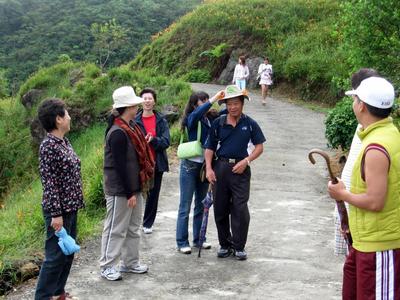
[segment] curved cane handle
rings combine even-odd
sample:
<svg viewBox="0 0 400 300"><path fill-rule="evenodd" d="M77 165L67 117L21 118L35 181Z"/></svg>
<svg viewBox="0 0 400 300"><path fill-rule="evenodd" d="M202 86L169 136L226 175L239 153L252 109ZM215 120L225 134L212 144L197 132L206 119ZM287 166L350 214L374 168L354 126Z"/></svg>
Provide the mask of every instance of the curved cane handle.
<svg viewBox="0 0 400 300"><path fill-rule="evenodd" d="M339 183L336 177L334 175L331 168L330 160L329 155L324 151L316 148L309 151L308 157L311 163L313 164L317 163L316 162L313 156L314 153L320 155L325 159L330 177L331 180L333 184Z"/></svg>

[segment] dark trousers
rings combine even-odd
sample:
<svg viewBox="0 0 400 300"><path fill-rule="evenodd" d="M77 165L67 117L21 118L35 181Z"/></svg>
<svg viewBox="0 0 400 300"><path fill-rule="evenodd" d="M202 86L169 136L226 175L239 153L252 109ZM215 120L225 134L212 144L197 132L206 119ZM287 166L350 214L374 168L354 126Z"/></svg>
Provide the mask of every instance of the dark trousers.
<svg viewBox="0 0 400 300"><path fill-rule="evenodd" d="M236 174L232 172L233 164L217 160L214 167L214 171L216 175L217 181L213 188L214 196L214 213L220 246L224 248L232 247L237 250L243 250L246 244L249 225L250 220L250 216L247 204L249 199L251 171L249 166L242 174Z"/></svg>
<svg viewBox="0 0 400 300"><path fill-rule="evenodd" d="M164 172L157 172L156 170L154 177L154 184L153 188L149 191L146 202L143 220L143 227L151 228L153 225L156 216L158 205L159 196L160 192L163 173Z"/></svg>
<svg viewBox="0 0 400 300"><path fill-rule="evenodd" d="M51 226L51 217L48 213L44 213L46 232L47 230L45 245L45 258L41 268L35 295L35 300L44 300L51 299L52 296L57 296L62 294L66 291L64 290L73 260L74 256L73 254L68 256L64 255L58 244L58 238L55 234L54 230ZM76 211L75 212L63 214L63 225L69 235L75 239L77 231L77 215Z"/></svg>

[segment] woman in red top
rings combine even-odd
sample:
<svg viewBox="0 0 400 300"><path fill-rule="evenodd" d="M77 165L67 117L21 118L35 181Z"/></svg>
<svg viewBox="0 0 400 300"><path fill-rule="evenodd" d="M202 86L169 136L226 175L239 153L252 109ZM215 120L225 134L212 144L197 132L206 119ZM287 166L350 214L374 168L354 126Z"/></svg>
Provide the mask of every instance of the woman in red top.
<svg viewBox="0 0 400 300"><path fill-rule="evenodd" d="M136 122L142 129L149 144L156 162L153 188L148 192L144 215L143 222L143 232L147 234L152 233L152 227L156 216L163 173L169 171L168 160L166 150L170 145L170 136L168 124L164 116L160 113L153 109L157 101L157 95L154 89L146 88L141 91L140 95L143 99L143 110L138 112L136 116Z"/></svg>

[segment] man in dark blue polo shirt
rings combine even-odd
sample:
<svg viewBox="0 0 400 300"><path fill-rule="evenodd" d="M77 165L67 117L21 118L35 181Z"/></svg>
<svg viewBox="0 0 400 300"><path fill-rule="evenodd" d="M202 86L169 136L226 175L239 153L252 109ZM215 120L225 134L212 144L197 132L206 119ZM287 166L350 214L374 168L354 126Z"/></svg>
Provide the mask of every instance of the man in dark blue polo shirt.
<svg viewBox="0 0 400 300"><path fill-rule="evenodd" d="M248 98L246 91L239 90L234 84L226 88L224 98L218 102L226 102L227 113L214 120L205 144L206 176L209 182L213 185L214 199L214 212L220 246L218 257L228 257L233 252L237 259L244 260L248 257L245 251L250 218L247 203L249 199L251 173L250 168L250 163L261 155L265 138L257 122L243 113L244 100ZM254 150L249 154L247 149L250 140L254 146Z"/></svg>

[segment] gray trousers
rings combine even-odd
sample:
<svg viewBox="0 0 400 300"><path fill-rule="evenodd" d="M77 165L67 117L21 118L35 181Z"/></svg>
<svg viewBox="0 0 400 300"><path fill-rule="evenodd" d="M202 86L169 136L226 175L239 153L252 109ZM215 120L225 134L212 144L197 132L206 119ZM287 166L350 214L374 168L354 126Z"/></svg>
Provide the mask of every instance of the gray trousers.
<svg viewBox="0 0 400 300"><path fill-rule="evenodd" d="M117 266L121 259L121 265L128 267L135 266L139 261L140 226L142 221L142 212L143 198L141 192L136 195L137 199L137 205L133 208L129 208L127 205L127 197L105 195L106 200L107 212L102 235L102 239L100 265L101 269L103 269L114 266Z"/></svg>

